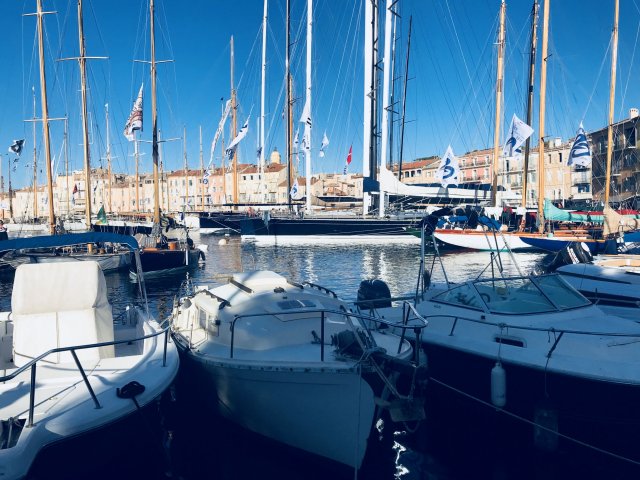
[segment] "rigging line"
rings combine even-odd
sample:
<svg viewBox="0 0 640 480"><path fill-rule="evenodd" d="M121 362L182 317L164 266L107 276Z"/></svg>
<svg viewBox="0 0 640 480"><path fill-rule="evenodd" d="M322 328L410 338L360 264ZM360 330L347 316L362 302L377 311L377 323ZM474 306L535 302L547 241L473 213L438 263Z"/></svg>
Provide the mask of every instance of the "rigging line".
<svg viewBox="0 0 640 480"><path fill-rule="evenodd" d="M621 105L620 107L621 111L624 111L624 105L629 84L631 77L631 68L629 68L628 74L623 92L621 96ZM638 27L636 31L636 35L634 44L630 61L628 63L629 65L633 65L637 45L640 32L640 21Z"/></svg>
<svg viewBox="0 0 640 480"><path fill-rule="evenodd" d="M592 100L603 70L604 66L609 54L609 52L612 46L612 36L610 36L610 40L606 50L599 68L595 83L593 88L581 119L581 123L584 119L585 118Z"/></svg>
<svg viewBox="0 0 640 480"><path fill-rule="evenodd" d="M477 101L477 94L471 79L469 69L465 55L461 45L460 40L454 20L450 10L449 0L446 0L445 3L447 11L449 15L449 19L454 32L457 45L460 51L468 81L470 82L474 101ZM478 109L482 120L484 120L484 112L482 109Z"/></svg>

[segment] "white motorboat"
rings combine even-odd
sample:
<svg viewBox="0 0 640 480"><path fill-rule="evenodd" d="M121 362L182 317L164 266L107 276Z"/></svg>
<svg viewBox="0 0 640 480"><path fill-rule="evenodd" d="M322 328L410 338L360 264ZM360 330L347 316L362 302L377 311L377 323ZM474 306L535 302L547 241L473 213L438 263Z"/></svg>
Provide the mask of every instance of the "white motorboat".
<svg viewBox="0 0 640 480"><path fill-rule="evenodd" d="M426 280L414 298L416 311L430 323L421 340L429 363L429 398L455 400L464 405L460 412L477 414L476 420L504 412L509 420L517 418L523 431L534 433L527 437L532 444L545 448L561 445L598 450L640 462L640 371L637 367L640 357L640 325L625 318L608 315L572 287L558 274L511 277L500 277L500 263L496 261L493 278L469 280L463 283L431 285ZM376 313L390 320L401 318L402 309L396 307L376 308ZM363 300L385 297L375 293L358 296ZM422 267L419 278L429 280L429 275Z"/></svg>
<svg viewBox="0 0 640 480"><path fill-rule="evenodd" d="M277 441L354 468L361 465L378 405L387 405L392 419L421 419L425 412L418 396L421 369L413 362L414 352L406 338L391 333L391 328L377 329L373 318L355 313L330 290L311 284L296 284L269 270L233 274L227 284L213 288L202 287L183 299L174 309L172 319L173 336L181 354L186 377L196 382L200 399L205 399L207 412L213 406L218 413L247 429ZM419 319L411 321L411 331L421 332L424 323ZM405 384L398 380L399 372L407 372L411 381Z"/></svg>
<svg viewBox="0 0 640 480"><path fill-rule="evenodd" d="M20 265L16 270L11 301L12 311L0 313L0 478L8 480L35 475L52 475L62 478L81 478L97 464L122 461L122 449L135 451L141 443L155 445L138 412L147 417L156 408L156 401L169 389L178 371L179 359L175 345L169 341L168 324L159 324L149 316L147 308L128 307L124 314L114 320L103 273L95 261ZM137 246L134 238L111 235L113 241L125 239L133 249ZM80 454L88 449L96 454Z"/></svg>
<svg viewBox="0 0 640 480"><path fill-rule="evenodd" d="M640 256L635 254L599 255L592 257L587 247L581 244L573 244L557 255L555 261L564 264L559 266L555 265L551 267L576 289L593 302L598 304L604 311L640 322Z"/></svg>

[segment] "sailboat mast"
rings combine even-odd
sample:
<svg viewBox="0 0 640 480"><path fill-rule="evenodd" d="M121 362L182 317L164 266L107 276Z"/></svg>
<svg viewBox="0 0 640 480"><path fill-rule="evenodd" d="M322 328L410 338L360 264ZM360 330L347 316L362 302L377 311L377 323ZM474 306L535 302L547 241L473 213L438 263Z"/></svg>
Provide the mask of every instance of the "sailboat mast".
<svg viewBox="0 0 640 480"><path fill-rule="evenodd" d="M91 227L91 179L90 158L88 132L87 105L86 78L86 67L85 48L83 28L83 21L82 0L78 0L77 4L78 26L79 50L79 55L78 60L80 68L81 90L81 103L83 134L83 150L84 162L85 184L85 220L87 229Z"/></svg>
<svg viewBox="0 0 640 480"><path fill-rule="evenodd" d="M382 118L382 130L380 162L380 170L387 169L386 163L388 155L389 123L388 119L390 112L389 96L391 68L391 44L393 43L392 32L392 6L395 0L386 0L385 17L385 28L384 33L385 37L383 65L383 85ZM379 198L379 216L382 218L385 214L385 194L381 183L380 185Z"/></svg>
<svg viewBox="0 0 640 480"><path fill-rule="evenodd" d="M312 86L311 73L312 51L312 23L313 15L312 6L313 0L307 0L307 40L306 63L306 95L305 104L308 109L309 118L305 118L306 125L305 128L305 134L308 127L308 134L305 144L305 168L306 172L305 181L306 213L311 215L311 131L312 127L311 122L311 92Z"/></svg>
<svg viewBox="0 0 640 480"><path fill-rule="evenodd" d="M370 163L369 159L371 154L371 139L372 91L372 70L371 66L373 62L373 29L368 26L373 23L374 0L365 0L364 47L364 71L363 75L364 81L363 131L363 146L362 163L363 181L371 175ZM363 191L363 215L367 214L369 210L370 196L369 192Z"/></svg>
<svg viewBox="0 0 640 480"><path fill-rule="evenodd" d="M259 161L261 196L264 195L264 178L265 156L264 150L265 144L265 101L266 79L266 51L267 31L268 9L268 0L264 0L263 11L262 45L262 61L261 84L261 102L260 125L260 143L259 147L260 155ZM260 198L260 202L264 202L265 198Z"/></svg>
<svg viewBox="0 0 640 480"><path fill-rule="evenodd" d="M13 195L12 188L11 176L11 172L12 164L11 166L11 161L9 158L8 173L8 180L9 202L9 218L13 220L13 203L12 199Z"/></svg>
<svg viewBox="0 0 640 480"><path fill-rule="evenodd" d="M138 212L140 207L139 196L139 159L138 140L136 136L136 132L135 129L133 133L134 137L134 147L135 169L135 183L136 181L135 190L135 200L136 198L135 207L135 211Z"/></svg>
<svg viewBox="0 0 640 480"><path fill-rule="evenodd" d="M160 224L159 193L158 147L157 105L156 102L156 62L155 58L154 9L154 0L150 0L150 26L151 38L150 42L151 56L151 79L152 101L152 125L153 129L152 144L153 173L154 189L154 224Z"/></svg>
<svg viewBox="0 0 640 480"><path fill-rule="evenodd" d="M70 217L71 212L70 205L69 172L69 157L68 134L68 120L69 119L65 118L64 129L64 141L65 147L64 151L65 159L65 175L66 183L67 205L66 212Z"/></svg>
<svg viewBox="0 0 640 480"><path fill-rule="evenodd" d="M406 100L407 86L409 71L410 46L411 44L412 17L410 15L409 21L409 25L405 71L403 90L402 122L401 126L400 145L399 159L398 170L398 179L401 180L402 178L403 151L404 143L405 120L406 110Z"/></svg>
<svg viewBox="0 0 640 480"><path fill-rule="evenodd" d="M204 165L203 155L202 132L202 128L203 127L199 126L199 146L200 168L200 174L201 172L200 179L204 178ZM205 184L201 180L201 208L204 212L205 192Z"/></svg>
<svg viewBox="0 0 640 480"><path fill-rule="evenodd" d="M530 57L528 81L527 112L526 116L527 120L527 125L532 125L534 93L535 69L535 64L537 44L537 23L539 12L539 4L537 0L534 0L532 11L531 34L531 40ZM527 203L528 171L530 152L530 136L525 141L525 146L523 168L522 195L522 207L526 209ZM526 215L523 215L523 220L525 220Z"/></svg>
<svg viewBox="0 0 640 480"><path fill-rule="evenodd" d="M497 188L499 168L499 153L500 131L502 101L504 80L503 76L504 64L505 34L505 22L506 2L502 0L500 12L500 23L498 41L497 73L496 86L495 121L494 141L493 164L492 199L492 206L496 207L498 202L497 195Z"/></svg>
<svg viewBox="0 0 640 480"><path fill-rule="evenodd" d="M188 208L188 199L189 195L188 182L188 163L186 145L186 126L183 126L183 145L184 167L185 191L184 210L186 211Z"/></svg>
<svg viewBox="0 0 640 480"><path fill-rule="evenodd" d="M609 107L608 122L607 160L606 167L605 187L604 196L604 206L607 207L609 203L611 176L611 171L613 147L613 133L614 111L615 88L618 38L619 0L615 0L614 25L613 31L612 46L611 74L610 81Z"/></svg>
<svg viewBox="0 0 640 480"><path fill-rule="evenodd" d="M112 206L112 166L111 162L110 139L109 116L108 104L105 104L106 125L107 139L106 154L107 158L108 172L108 192L109 198L108 205L109 213L113 213Z"/></svg>
<svg viewBox="0 0 640 480"><path fill-rule="evenodd" d="M234 39L231 35L231 55L230 59L231 63L231 75L230 77L231 85L232 131L232 138L235 138L237 134L237 105L236 92L234 82ZM232 162L233 166L233 197L234 209L237 209L238 199L238 188L237 165L238 148L233 153L233 158Z"/></svg>
<svg viewBox="0 0 640 480"><path fill-rule="evenodd" d="M36 98L35 87L32 87L33 101L33 130L32 128L33 136L33 193L34 197L33 210L33 215L35 221L38 217L38 204L37 191L38 187L37 178L37 148L36 125Z"/></svg>
<svg viewBox="0 0 640 480"><path fill-rule="evenodd" d="M541 60L540 98L539 121L539 145L537 173L538 181L538 229L541 233L544 229L544 198L545 194L544 185L544 144L545 124L546 90L547 64L548 40L549 6L549 0L544 0L543 30Z"/></svg>
<svg viewBox="0 0 640 480"><path fill-rule="evenodd" d="M291 86L290 63L290 0L286 0L286 36L285 71L286 93L286 116L287 120L286 135L286 147L287 169L287 202L290 212L292 208L291 195L291 189L292 153L291 142L292 138L291 125L292 111Z"/></svg>

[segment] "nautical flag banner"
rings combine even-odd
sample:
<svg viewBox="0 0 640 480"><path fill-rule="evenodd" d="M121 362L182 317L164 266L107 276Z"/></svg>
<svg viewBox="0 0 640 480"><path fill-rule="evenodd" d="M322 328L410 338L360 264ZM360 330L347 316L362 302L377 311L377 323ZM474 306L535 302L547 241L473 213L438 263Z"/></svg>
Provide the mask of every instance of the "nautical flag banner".
<svg viewBox="0 0 640 480"><path fill-rule="evenodd" d="M125 127L124 131L124 135L128 141L134 141L135 139L134 130L143 130L143 84L142 84L139 91L137 98L134 103L133 107Z"/></svg>
<svg viewBox="0 0 640 480"><path fill-rule="evenodd" d="M454 185L458 185L460 172L458 161L454 154L451 146L449 145L437 171L435 176L440 182L442 186Z"/></svg>
<svg viewBox="0 0 640 480"><path fill-rule="evenodd" d="M104 209L104 206L101 206L97 214L96 224L105 225L109 224L108 223L106 213Z"/></svg>
<svg viewBox="0 0 640 480"><path fill-rule="evenodd" d="M347 157L343 172L343 176L347 174L348 165L349 166L352 160L352 146L350 146L349 152Z"/></svg>
<svg viewBox="0 0 640 480"><path fill-rule="evenodd" d="M24 138L19 140L14 140L12 144L8 149L9 153L13 153L19 156L20 156L25 142Z"/></svg>
<svg viewBox="0 0 640 480"><path fill-rule="evenodd" d="M77 184L74 184L74 186L72 194L74 194L78 193L78 189Z"/></svg>
<svg viewBox="0 0 640 480"><path fill-rule="evenodd" d="M326 134L326 132L325 130L321 144L319 155L319 157L323 158L325 154L324 150L329 144L329 140Z"/></svg>
<svg viewBox="0 0 640 480"><path fill-rule="evenodd" d="M509 135L503 149L503 155L507 157L513 157L518 156L518 149L531 135L533 133L533 129L514 114L512 120L510 128L508 133Z"/></svg>
<svg viewBox="0 0 640 480"><path fill-rule="evenodd" d="M302 115L299 121L305 123L304 131L301 146L305 151L310 151L311 145L311 132L312 122L311 117L310 102L306 101L304 106Z"/></svg>
<svg viewBox="0 0 640 480"><path fill-rule="evenodd" d="M299 129L297 129L295 134L293 142L294 152L296 152L298 151L299 141Z"/></svg>
<svg viewBox="0 0 640 480"><path fill-rule="evenodd" d="M203 178L203 183L204 185L208 185L209 181L208 178L209 178L211 174L210 175L210 170L206 169L208 170L205 170Z"/></svg>
<svg viewBox="0 0 640 480"><path fill-rule="evenodd" d="M294 178L294 182L291 189L290 195L293 200L297 200L301 198L300 196L298 180Z"/></svg>
<svg viewBox="0 0 640 480"><path fill-rule="evenodd" d="M208 166L206 171L210 174L214 158L215 148L224 128L226 121L231 109L231 100L227 100L224 111L213 139L210 152L210 158ZM208 184L208 175L205 174L205 176L203 179L203 183Z"/></svg>
<svg viewBox="0 0 640 480"><path fill-rule="evenodd" d="M581 123L577 132L577 134L569 154L568 165L585 166L591 165L592 157L588 142L582 123Z"/></svg>
<svg viewBox="0 0 640 480"><path fill-rule="evenodd" d="M226 150L226 154L232 159L239 142L244 139L248 131L249 123L249 116L240 130L236 136L229 145Z"/></svg>

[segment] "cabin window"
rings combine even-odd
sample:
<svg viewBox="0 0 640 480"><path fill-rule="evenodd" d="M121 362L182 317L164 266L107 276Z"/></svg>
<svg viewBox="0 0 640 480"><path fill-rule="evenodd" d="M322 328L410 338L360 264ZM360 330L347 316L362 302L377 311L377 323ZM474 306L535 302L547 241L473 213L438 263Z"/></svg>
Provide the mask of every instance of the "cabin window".
<svg viewBox="0 0 640 480"><path fill-rule="evenodd" d="M437 302L452 304L480 310L482 307L480 302L477 297L475 290L467 284L463 284L458 287L450 289L450 290L434 297L433 300Z"/></svg>
<svg viewBox="0 0 640 480"><path fill-rule="evenodd" d="M207 325L207 313L205 310L199 309L198 312L199 313L198 318L199 327L205 329Z"/></svg>

